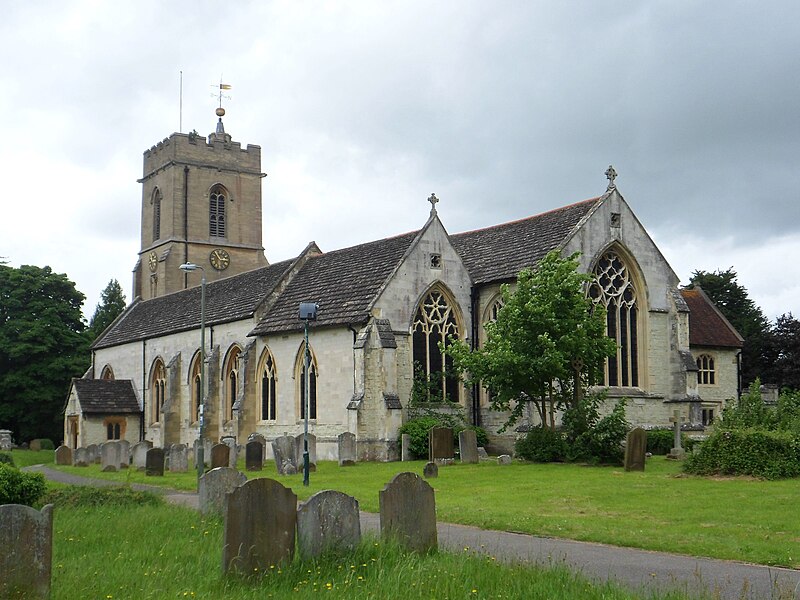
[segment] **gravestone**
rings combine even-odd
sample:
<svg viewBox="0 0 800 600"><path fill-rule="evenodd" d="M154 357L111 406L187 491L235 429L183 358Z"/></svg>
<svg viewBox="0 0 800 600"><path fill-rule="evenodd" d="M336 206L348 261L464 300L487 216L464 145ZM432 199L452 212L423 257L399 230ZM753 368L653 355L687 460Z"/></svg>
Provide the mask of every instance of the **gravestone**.
<svg viewBox="0 0 800 600"><path fill-rule="evenodd" d="M12 431L3 429L0 429L0 450L11 450L13 445L12 436Z"/></svg>
<svg viewBox="0 0 800 600"><path fill-rule="evenodd" d="M204 468L210 464L211 450L214 444L212 439L203 437L203 448L204 456L203 458ZM198 452L200 445L200 439L195 439L192 446L192 451L193 463L196 469L198 461Z"/></svg>
<svg viewBox="0 0 800 600"><path fill-rule="evenodd" d="M188 456L189 451L186 445L182 444L172 444L169 449L168 454L169 468L170 472L188 472L189 463Z"/></svg>
<svg viewBox="0 0 800 600"><path fill-rule="evenodd" d="M340 467L347 466L354 466L357 461L357 446L355 433L345 432L338 436L337 440L338 444L338 462Z"/></svg>
<svg viewBox="0 0 800 600"><path fill-rule="evenodd" d="M225 444L230 448L229 455L229 462L227 466L231 468L237 468L238 453L239 449L234 436L221 436L221 442Z"/></svg>
<svg viewBox="0 0 800 600"><path fill-rule="evenodd" d="M674 460L681 460L685 458L685 451L682 447L681 432L681 424L685 418L681 415L679 410L674 410L673 415L669 419L672 424L673 422L674 442L674 446L666 458Z"/></svg>
<svg viewBox="0 0 800 600"><path fill-rule="evenodd" d="M485 448L483 447L478 447L478 454L479 460L488 460L489 456Z"/></svg>
<svg viewBox="0 0 800 600"><path fill-rule="evenodd" d="M401 461L412 461L411 450L411 438L410 434L405 434L401 434Z"/></svg>
<svg viewBox="0 0 800 600"><path fill-rule="evenodd" d="M90 462L97 464L101 464L101 450L99 445L95 444L91 444L86 447L89 454Z"/></svg>
<svg viewBox="0 0 800 600"><path fill-rule="evenodd" d="M625 471L645 471L645 459L647 443L647 434L642 428L636 428L629 432L626 438L626 442L624 458L624 467Z"/></svg>
<svg viewBox="0 0 800 600"><path fill-rule="evenodd" d="M88 467L92 461L88 449L80 447L76 449L74 453L73 462L74 466L79 467Z"/></svg>
<svg viewBox="0 0 800 600"><path fill-rule="evenodd" d="M215 514L223 515L225 496L247 481L246 475L232 468L226 466L214 468L202 475L198 480L199 511L202 515Z"/></svg>
<svg viewBox="0 0 800 600"><path fill-rule="evenodd" d="M503 455L498 456L497 460L498 464L503 466L510 465L512 464L512 460L511 456L507 454L503 454Z"/></svg>
<svg viewBox="0 0 800 600"><path fill-rule="evenodd" d="M146 453L145 472L147 476L163 476L165 467L165 451L161 448L150 448Z"/></svg>
<svg viewBox="0 0 800 600"><path fill-rule="evenodd" d="M32 451L41 451L42 449L42 439L34 439L30 441L29 449Z"/></svg>
<svg viewBox="0 0 800 600"><path fill-rule="evenodd" d="M245 466L247 471L261 471L263 467L263 458L264 448L259 441L254 440L247 443L245 449Z"/></svg>
<svg viewBox="0 0 800 600"><path fill-rule="evenodd" d="M438 478L438 465L434 462L429 462L424 465L423 471L423 475L426 479L431 478Z"/></svg>
<svg viewBox="0 0 800 600"><path fill-rule="evenodd" d="M116 441L109 441L104 443L100 446L101 458L101 470L110 472L119 470L121 462L121 449L119 445Z"/></svg>
<svg viewBox="0 0 800 600"><path fill-rule="evenodd" d="M463 429L459 434L459 444L460 460L462 464L476 464L479 462L477 441L476 432L471 429Z"/></svg>
<svg viewBox="0 0 800 600"><path fill-rule="evenodd" d="M46 505L40 512L30 507L16 504L0 505L0 598L39 598L46 599L50 597L52 556L53 504Z"/></svg>
<svg viewBox="0 0 800 600"><path fill-rule="evenodd" d="M58 447L55 451L55 465L67 465L72 466L73 462L73 454L72 450L68 447L63 445Z"/></svg>
<svg viewBox="0 0 800 600"><path fill-rule="evenodd" d="M225 496L222 560L223 573L234 572L248 575L267 572L273 566L292 561L294 555L297 511L297 496L289 489L271 478L251 479Z"/></svg>
<svg viewBox="0 0 800 600"><path fill-rule="evenodd" d="M267 458L266 450L267 446L267 442L266 438L262 434L253 432L249 435L247 441L259 441L262 445L264 449L264 457L265 463Z"/></svg>
<svg viewBox="0 0 800 600"><path fill-rule="evenodd" d="M341 492L332 490L324 490L313 495L305 502L300 504L297 513L298 550L302 558L316 558L328 551L351 551L359 545L361 537L359 510L359 504L356 499Z"/></svg>
<svg viewBox="0 0 800 600"><path fill-rule="evenodd" d="M435 427L429 431L429 461L436 462L441 464L445 461L454 459L454 450L453 431L451 428Z"/></svg>
<svg viewBox="0 0 800 600"><path fill-rule="evenodd" d="M146 461L147 451L153 447L153 443L150 441L140 441L132 447L131 454L132 452L132 461L133 467L140 471L146 469Z"/></svg>
<svg viewBox="0 0 800 600"><path fill-rule="evenodd" d="M298 471L302 471L304 466L304 434L300 434L295 437L295 450L296 464ZM308 437L309 465L309 472L316 472L316 462L317 458L316 449L316 436L309 432Z"/></svg>
<svg viewBox="0 0 800 600"><path fill-rule="evenodd" d="M230 459L230 447L226 444L220 443L212 446L211 450L210 465L212 470L219 467L229 467Z"/></svg>
<svg viewBox="0 0 800 600"><path fill-rule="evenodd" d="M379 493L381 538L392 538L405 548L413 551L424 552L437 548L437 537L434 489L415 473L405 472L396 475Z"/></svg>
<svg viewBox="0 0 800 600"><path fill-rule="evenodd" d="M119 446L120 460L120 468L128 468L130 464L130 442L126 440L120 440L116 442Z"/></svg>
<svg viewBox="0 0 800 600"><path fill-rule="evenodd" d="M276 438L272 443L272 448L278 474L283 475L297 473L297 463L294 455L295 449L295 442L294 438L287 435Z"/></svg>

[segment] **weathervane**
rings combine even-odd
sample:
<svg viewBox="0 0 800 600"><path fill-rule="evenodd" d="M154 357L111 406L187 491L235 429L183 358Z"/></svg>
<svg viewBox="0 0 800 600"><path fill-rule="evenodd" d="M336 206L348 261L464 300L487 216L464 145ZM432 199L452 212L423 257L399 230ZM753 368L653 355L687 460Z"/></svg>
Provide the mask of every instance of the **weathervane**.
<svg viewBox="0 0 800 600"><path fill-rule="evenodd" d="M433 216L437 214L436 208L435 206L439 201L439 200L435 195L435 193L432 193L430 197L426 200L431 203L432 208L431 209L431 216Z"/></svg>
<svg viewBox="0 0 800 600"><path fill-rule="evenodd" d="M229 90L233 87L231 85L222 83L222 77L221 75L219 84L211 84L211 87L217 90L210 95L218 98L219 106L218 108L223 110L222 107L222 98L231 99L230 95L223 94L223 91Z"/></svg>
<svg viewBox="0 0 800 600"><path fill-rule="evenodd" d="M616 189L615 181L614 181L617 176L617 172L616 172L611 164L605 172L605 174L609 182L607 189L607 191L611 191L612 189Z"/></svg>

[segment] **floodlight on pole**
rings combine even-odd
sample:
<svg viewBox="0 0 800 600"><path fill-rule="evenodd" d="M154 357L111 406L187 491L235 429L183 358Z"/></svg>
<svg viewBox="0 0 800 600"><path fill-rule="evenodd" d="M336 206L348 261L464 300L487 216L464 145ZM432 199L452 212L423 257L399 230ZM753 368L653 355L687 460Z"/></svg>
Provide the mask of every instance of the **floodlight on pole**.
<svg viewBox="0 0 800 600"><path fill-rule="evenodd" d="M187 262L178 267L186 273L198 270L202 272L201 283L200 326L201 332L200 359L200 386L198 402L198 412L199 430L198 445L196 457L196 463L198 481L204 472L205 457L204 452L204 415L205 393L205 297L206 279L203 267L194 263Z"/></svg>
<svg viewBox="0 0 800 600"><path fill-rule="evenodd" d="M310 353L308 339L309 322L316 320L319 307L316 303L310 302L305 302L300 304L299 311L299 319L304 321L305 371L305 375L303 384L305 390L303 406L304 410L304 442L303 465L303 486L309 486L310 476L310 466L308 446L308 426L310 402Z"/></svg>

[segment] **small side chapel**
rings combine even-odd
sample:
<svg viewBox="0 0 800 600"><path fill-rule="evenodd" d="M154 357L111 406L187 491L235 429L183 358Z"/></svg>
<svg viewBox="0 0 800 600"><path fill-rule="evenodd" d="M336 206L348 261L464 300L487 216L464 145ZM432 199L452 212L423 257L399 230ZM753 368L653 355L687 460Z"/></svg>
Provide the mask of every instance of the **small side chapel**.
<svg viewBox="0 0 800 600"><path fill-rule="evenodd" d="M491 410L485 389L468 389L448 373L449 360L438 348L452 335L478 345L484 342L484 323L496 317L502 283L513 283L519 270L534 266L548 251L581 252L581 268L596 277L588 293L607 309L608 335L617 341L617 354L604 365L610 401L627 396L627 418L636 427L667 427L676 409L689 427L701 431L738 392L738 360L742 339L701 290L678 290L679 279L616 187L614 169L607 170L608 186L602 195L520 220L450 235L440 219L433 194L428 218L419 230L338 250L323 251L312 241L295 259L268 264L262 244L260 147L236 143L225 131L220 108L217 128L207 139L176 132L143 154L141 246L134 272L134 300L92 346L92 368L71 386L64 414L65 443L74 448L113 439L150 440L157 446L194 443L200 435L200 406L204 407L204 438L215 441L230 435L242 444L255 432L268 439L302 433L306 406L303 322L297 316L301 301L319 304L318 319L311 323L308 416L319 459L337 459L337 436L345 431L355 433L360 460L398 460L398 429L409 417L414 376L440 380L438 391L421 401L432 407L456 401L469 422L485 427L491 439L490 452L509 451L513 446L514 432L498 433L507 416ZM205 278L205 379L201 387L201 278ZM196 271L181 271L184 263L199 265ZM539 424L533 410L526 425Z"/></svg>

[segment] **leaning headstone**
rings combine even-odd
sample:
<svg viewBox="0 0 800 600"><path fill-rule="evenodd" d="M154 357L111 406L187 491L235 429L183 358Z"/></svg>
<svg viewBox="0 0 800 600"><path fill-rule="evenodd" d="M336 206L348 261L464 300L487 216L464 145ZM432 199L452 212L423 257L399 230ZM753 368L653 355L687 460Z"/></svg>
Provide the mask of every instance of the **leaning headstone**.
<svg viewBox="0 0 800 600"><path fill-rule="evenodd" d="M255 440L247 442L245 449L245 467L247 471L261 471L263 467L263 456L264 448L260 442Z"/></svg>
<svg viewBox="0 0 800 600"><path fill-rule="evenodd" d="M479 462L477 439L476 432L471 429L463 429L459 434L459 444L460 460L462 464L475 464Z"/></svg>
<svg viewBox="0 0 800 600"><path fill-rule="evenodd" d="M453 431L451 428L435 427L429 431L429 461L436 462L441 464L445 461L454 459L454 450Z"/></svg>
<svg viewBox="0 0 800 600"><path fill-rule="evenodd" d="M189 451L186 445L182 444L174 444L170 446L168 453L169 467L170 472L188 472L189 463L188 456Z"/></svg>
<svg viewBox="0 0 800 600"><path fill-rule="evenodd" d="M89 454L90 462L97 464L100 464L102 460L100 446L96 444L91 444L86 447Z"/></svg>
<svg viewBox="0 0 800 600"><path fill-rule="evenodd" d="M360 542L361 534L359 512L359 504L356 499L341 492L332 490L324 490L313 495L305 502L300 504L297 515L298 550L302 558L316 558L328 551L350 551L356 548Z"/></svg>
<svg viewBox="0 0 800 600"><path fill-rule="evenodd" d="M512 464L512 460L511 456L507 454L504 454L499 456L498 457L497 459L498 465L510 465Z"/></svg>
<svg viewBox="0 0 800 600"><path fill-rule="evenodd" d="M381 538L393 538L402 546L412 551L425 552L437 548L437 537L434 489L415 473L405 472L396 475L379 493Z"/></svg>
<svg viewBox="0 0 800 600"><path fill-rule="evenodd" d="M94 461L92 461L87 448L81 448L76 449L74 453L73 462L74 466L79 467L87 467Z"/></svg>
<svg viewBox="0 0 800 600"><path fill-rule="evenodd" d="M101 471L115 471L119 470L121 462L121 450L118 442L114 441L104 442L100 447L101 457Z"/></svg>
<svg viewBox="0 0 800 600"><path fill-rule="evenodd" d="M248 575L267 572L273 566L292 561L294 555L297 511L297 496L289 489L271 478L251 479L225 496L222 565L223 573L236 572Z"/></svg>
<svg viewBox="0 0 800 600"><path fill-rule="evenodd" d="M51 584L53 504L48 504L40 512L30 507L16 504L0 505L0 598L49 598Z"/></svg>
<svg viewBox="0 0 800 600"><path fill-rule="evenodd" d="M237 464L238 454L239 449L236 442L236 438L233 436L221 436L221 442L226 445L230 448L229 455L229 462L227 466L231 468L237 468Z"/></svg>
<svg viewBox="0 0 800 600"><path fill-rule="evenodd" d="M478 447L478 454L479 460L488 460L489 456L485 448L483 447Z"/></svg>
<svg viewBox="0 0 800 600"><path fill-rule="evenodd" d="M297 467L298 471L302 471L304 464L304 439L305 433L295 436L295 455L297 462ZM309 465L309 472L316 472L316 462L317 458L316 451L316 436L309 432L308 437Z"/></svg>
<svg viewBox="0 0 800 600"><path fill-rule="evenodd" d="M163 476L165 468L165 451L161 448L151 448L146 453L146 457L145 474L148 476Z"/></svg>
<svg viewBox="0 0 800 600"><path fill-rule="evenodd" d="M226 444L220 443L212 446L211 451L210 464L212 470L219 467L229 467L230 459L230 447Z"/></svg>
<svg viewBox="0 0 800 600"><path fill-rule="evenodd" d="M438 478L438 465L434 462L429 462L424 465L423 471L423 475L426 479L433 478Z"/></svg>
<svg viewBox="0 0 800 600"><path fill-rule="evenodd" d="M411 451L411 438L410 434L405 434L401 434L401 461L408 461L412 460Z"/></svg>
<svg viewBox="0 0 800 600"><path fill-rule="evenodd" d="M72 450L68 447L63 445L58 447L55 451L55 465L67 465L71 466L73 462L73 455Z"/></svg>
<svg viewBox="0 0 800 600"><path fill-rule="evenodd" d="M146 466L146 456L149 449L153 447L153 443L150 441L140 441L132 447L131 451L133 467L138 470L145 470Z"/></svg>
<svg viewBox="0 0 800 600"><path fill-rule="evenodd" d="M247 481L246 475L228 466L214 468L202 475L198 481L199 510L202 515L215 514L223 515L225 496Z"/></svg>
<svg viewBox="0 0 800 600"><path fill-rule="evenodd" d="M338 436L337 440L338 444L338 462L340 467L345 466L354 466L357 461L357 449L356 436L351 432L344 432Z"/></svg>
<svg viewBox="0 0 800 600"><path fill-rule="evenodd" d="M296 473L297 466L296 457L294 456L295 448L295 438L285 435L276 438L272 443L273 454L275 461L278 474L286 475L286 466L291 465L294 469Z"/></svg>
<svg viewBox="0 0 800 600"><path fill-rule="evenodd" d="M679 410L675 410L669 420L673 424L674 440L674 446L666 458L676 460L681 460L685 458L685 451L682 447L681 432L681 424L684 419Z"/></svg>
<svg viewBox="0 0 800 600"><path fill-rule="evenodd" d="M120 468L128 468L130 464L130 442L126 440L120 440L116 443L119 445L120 459Z"/></svg>
<svg viewBox="0 0 800 600"><path fill-rule="evenodd" d="M647 433L641 428L636 428L629 432L626 438L626 442L624 458L624 467L625 471L645 471L645 459L647 443Z"/></svg>

